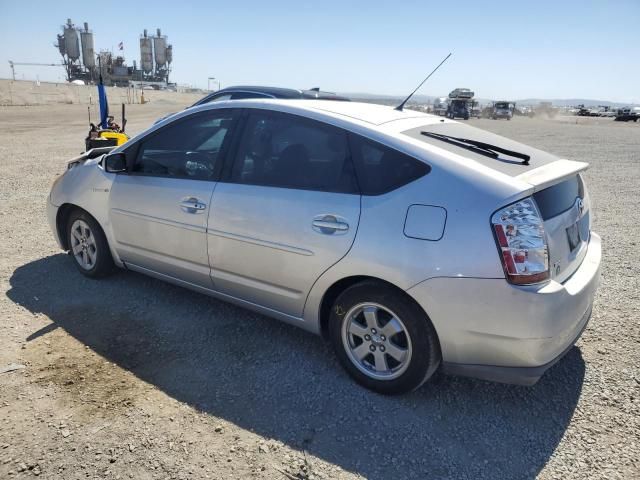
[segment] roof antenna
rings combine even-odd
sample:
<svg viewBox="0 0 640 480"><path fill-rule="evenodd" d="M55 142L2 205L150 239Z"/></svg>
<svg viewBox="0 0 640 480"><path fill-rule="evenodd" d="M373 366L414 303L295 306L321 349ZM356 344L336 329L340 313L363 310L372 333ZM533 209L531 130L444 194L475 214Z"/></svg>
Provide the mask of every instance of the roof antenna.
<svg viewBox="0 0 640 480"><path fill-rule="evenodd" d="M421 82L418 86L401 104L394 108L398 111L403 111L403 107L407 102L417 91L440 67L452 54L453 53L449 53L431 73Z"/></svg>

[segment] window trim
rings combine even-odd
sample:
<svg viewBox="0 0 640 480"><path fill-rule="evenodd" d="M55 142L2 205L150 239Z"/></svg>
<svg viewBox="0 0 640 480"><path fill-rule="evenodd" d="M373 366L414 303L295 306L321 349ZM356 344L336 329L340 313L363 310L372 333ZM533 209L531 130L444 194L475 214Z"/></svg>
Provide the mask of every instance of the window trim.
<svg viewBox="0 0 640 480"><path fill-rule="evenodd" d="M192 106L196 106L207 105L214 102L219 93L220 96L228 94L230 95L230 101L232 96L237 93L247 93L251 94L260 95L260 97L254 97L257 98L272 98L270 99L278 98L273 95L262 92L247 90L228 90L216 92L203 98ZM205 99L210 98L207 100Z"/></svg>
<svg viewBox="0 0 640 480"><path fill-rule="evenodd" d="M240 124L240 110L236 108L218 108L198 112L182 117L171 122L137 140L137 141L123 150L127 158L128 166L133 167L139 159L142 144L151 139L161 134L167 129L184 122L200 117L215 117L221 114L230 113L234 122L231 129L231 135L223 141L211 178L195 178L180 176L172 176L153 174L149 173L135 172L129 169L126 174L132 176L162 178L180 180L187 180L211 182L216 182L220 181L223 166L230 149L231 144ZM131 154L132 159L128 160Z"/></svg>
<svg viewBox="0 0 640 480"><path fill-rule="evenodd" d="M243 108L235 132L232 144L227 152L227 156L225 159L225 164L219 181L230 184L251 186L265 188L271 188L306 191L344 195L361 195L361 190L359 185L351 147L351 143L349 139L350 131L327 122L310 118L306 116L293 113L261 108ZM316 123L328 129L334 129L345 135L346 145L346 156L345 163L350 162L350 167L353 173L354 185L353 191L349 192L338 192L330 190L320 190L316 188L307 188L247 183L240 182L232 180L232 175L235 165L239 162L238 153L241 146L241 142L244 137L250 115L256 112L265 113L269 115L288 117L296 117L310 123Z"/></svg>

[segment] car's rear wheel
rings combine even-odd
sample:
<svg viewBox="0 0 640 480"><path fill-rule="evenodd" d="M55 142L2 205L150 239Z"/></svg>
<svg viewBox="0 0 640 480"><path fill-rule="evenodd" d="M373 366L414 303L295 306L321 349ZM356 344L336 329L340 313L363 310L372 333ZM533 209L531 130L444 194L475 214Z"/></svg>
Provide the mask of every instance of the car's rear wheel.
<svg viewBox="0 0 640 480"><path fill-rule="evenodd" d="M357 382L370 389L385 394L397 394L414 390L431 377L440 363L440 351L436 333L429 319L418 305L403 293L381 282L367 281L348 287L336 300L332 309L329 327L330 337L337 355L342 365Z"/></svg>
<svg viewBox="0 0 640 480"><path fill-rule="evenodd" d="M112 272L114 268L114 264L104 232L97 222L90 215L85 212L80 210L76 210L70 214L67 225L69 252L73 258L76 266L81 273L92 278L97 278L105 276Z"/></svg>

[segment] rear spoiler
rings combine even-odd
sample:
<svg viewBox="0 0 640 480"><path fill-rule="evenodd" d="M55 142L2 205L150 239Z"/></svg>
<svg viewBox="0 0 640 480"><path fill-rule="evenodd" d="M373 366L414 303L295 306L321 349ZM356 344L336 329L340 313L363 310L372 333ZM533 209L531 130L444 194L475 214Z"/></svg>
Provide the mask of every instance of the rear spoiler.
<svg viewBox="0 0 640 480"><path fill-rule="evenodd" d="M534 192L540 191L549 186L585 170L589 167L588 163L562 159L522 173L514 178L530 184L534 187Z"/></svg>
<svg viewBox="0 0 640 480"><path fill-rule="evenodd" d="M117 147L115 146L107 146L105 147L99 147L91 149L72 159L67 162L67 168L69 169L87 160L95 158L110 152Z"/></svg>

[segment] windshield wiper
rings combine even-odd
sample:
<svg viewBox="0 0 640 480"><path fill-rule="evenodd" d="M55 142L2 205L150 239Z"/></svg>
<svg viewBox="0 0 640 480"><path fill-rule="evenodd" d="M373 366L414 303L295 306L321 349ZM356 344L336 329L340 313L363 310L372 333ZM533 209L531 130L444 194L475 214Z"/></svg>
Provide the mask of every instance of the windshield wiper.
<svg viewBox="0 0 640 480"><path fill-rule="evenodd" d="M476 153L490 157L495 159L499 159L499 153L501 153L522 160L521 165L529 165L530 156L522 153L513 151L497 146L478 141L431 132L422 131L421 134L428 137L437 139L453 145L473 151Z"/></svg>

